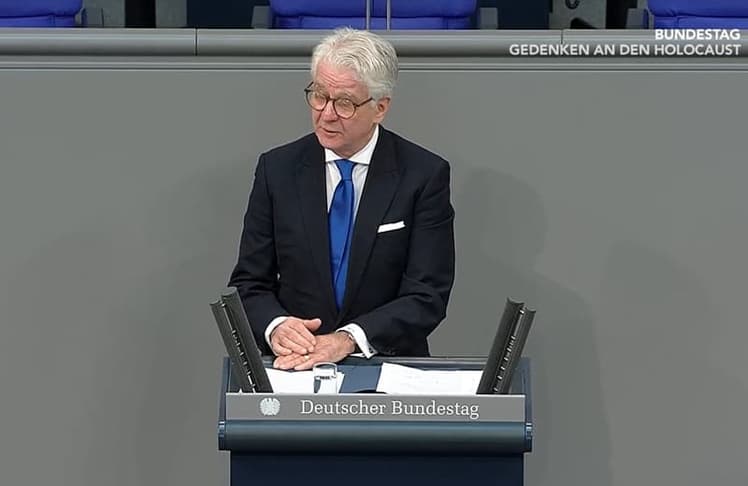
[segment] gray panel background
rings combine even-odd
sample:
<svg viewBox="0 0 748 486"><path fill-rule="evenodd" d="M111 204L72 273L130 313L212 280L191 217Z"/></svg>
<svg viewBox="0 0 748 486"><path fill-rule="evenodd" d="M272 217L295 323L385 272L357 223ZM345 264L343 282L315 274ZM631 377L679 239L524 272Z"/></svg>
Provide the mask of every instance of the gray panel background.
<svg viewBox="0 0 748 486"><path fill-rule="evenodd" d="M432 337L435 354L486 354L505 296L527 299L540 310L526 350L533 361L537 450L527 458L528 485L745 485L748 390L744 305L748 234L745 149L745 71L698 72L577 69L546 70L541 66L489 67L470 72L405 68L388 126L450 159L453 167L453 199L457 212L458 275L448 319ZM308 75L296 70L205 68L148 70L126 69L0 69L0 84L6 94L0 114L0 389L0 478L5 485L226 485L228 457L216 450L217 395L222 347L207 304L226 281L233 262L255 160L260 151L305 133L310 123L300 92Z"/></svg>
<svg viewBox="0 0 748 486"><path fill-rule="evenodd" d="M102 9L104 18L104 25L107 27L125 27L125 0L83 0L83 7L93 9Z"/></svg>

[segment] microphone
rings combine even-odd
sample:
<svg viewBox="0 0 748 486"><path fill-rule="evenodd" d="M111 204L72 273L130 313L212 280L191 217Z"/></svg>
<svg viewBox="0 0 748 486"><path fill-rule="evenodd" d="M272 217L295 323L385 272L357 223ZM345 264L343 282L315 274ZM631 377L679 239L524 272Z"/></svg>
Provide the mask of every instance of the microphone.
<svg viewBox="0 0 748 486"><path fill-rule="evenodd" d="M506 394L509 390L513 374L520 357L535 315L535 310L526 309L524 303L507 299L504 310L485 365L476 393L481 394Z"/></svg>
<svg viewBox="0 0 748 486"><path fill-rule="evenodd" d="M236 288L230 287L221 295L220 299L210 304L212 311L231 361L233 371L242 391L252 393L272 393L273 390L262 361L260 352L258 348L248 320Z"/></svg>

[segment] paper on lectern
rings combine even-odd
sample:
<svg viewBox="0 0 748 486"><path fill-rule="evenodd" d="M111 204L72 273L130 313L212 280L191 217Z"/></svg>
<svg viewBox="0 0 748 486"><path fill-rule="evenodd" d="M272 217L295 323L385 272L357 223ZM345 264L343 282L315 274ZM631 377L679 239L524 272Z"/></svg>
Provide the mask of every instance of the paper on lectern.
<svg viewBox="0 0 748 486"><path fill-rule="evenodd" d="M266 370L272 386L275 393L292 394L314 394L314 375L313 371L285 371L267 368ZM339 391L344 378L344 374L338 370L337 375L337 390Z"/></svg>
<svg viewBox="0 0 748 486"><path fill-rule="evenodd" d="M478 370L425 370L388 363L384 363L381 368L380 378L376 390L390 394L415 395L475 395L482 371Z"/></svg>

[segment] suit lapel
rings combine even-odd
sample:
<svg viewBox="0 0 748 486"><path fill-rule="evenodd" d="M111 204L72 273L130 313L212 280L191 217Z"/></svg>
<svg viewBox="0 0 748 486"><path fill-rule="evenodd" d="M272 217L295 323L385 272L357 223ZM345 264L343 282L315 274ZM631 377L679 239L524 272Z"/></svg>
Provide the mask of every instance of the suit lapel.
<svg viewBox="0 0 748 486"><path fill-rule="evenodd" d="M315 138L306 152L304 160L297 166L296 179L296 186L306 233L316 271L319 276L323 294L332 316L337 314L331 276L329 248L329 241L324 154L323 148L317 143Z"/></svg>
<svg viewBox="0 0 748 486"><path fill-rule="evenodd" d="M396 191L400 177L392 135L380 126L380 135L371 160L356 217L351 248L344 301L339 318L346 315L351 304L352 298L356 295L375 240L377 236L377 229L390 205Z"/></svg>

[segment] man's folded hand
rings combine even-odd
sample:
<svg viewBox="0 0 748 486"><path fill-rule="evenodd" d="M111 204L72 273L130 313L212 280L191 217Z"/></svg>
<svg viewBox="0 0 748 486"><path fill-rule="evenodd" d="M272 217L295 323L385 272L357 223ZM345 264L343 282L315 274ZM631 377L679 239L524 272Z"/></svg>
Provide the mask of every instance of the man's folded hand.
<svg viewBox="0 0 748 486"><path fill-rule="evenodd" d="M316 336L316 343L312 352L306 353L293 353L279 356L274 362L273 367L284 370L307 370L312 368L316 364L322 362L337 362L343 359L355 351L355 344L345 332L338 332L331 334Z"/></svg>
<svg viewBox="0 0 748 486"><path fill-rule="evenodd" d="M289 317L274 329L270 336L270 342L272 350L277 356L303 355L307 355L315 350L316 339L313 333L321 326L321 319L315 319L306 320L294 317Z"/></svg>

